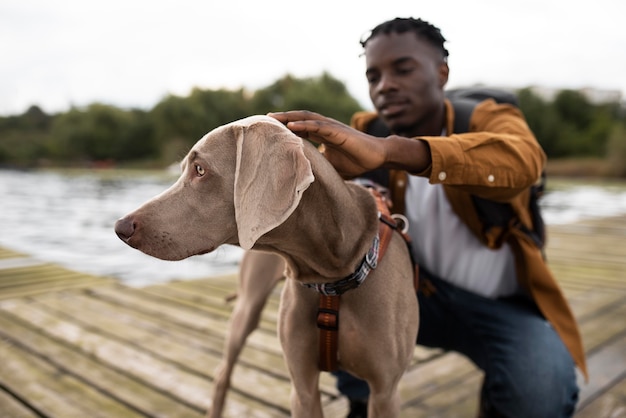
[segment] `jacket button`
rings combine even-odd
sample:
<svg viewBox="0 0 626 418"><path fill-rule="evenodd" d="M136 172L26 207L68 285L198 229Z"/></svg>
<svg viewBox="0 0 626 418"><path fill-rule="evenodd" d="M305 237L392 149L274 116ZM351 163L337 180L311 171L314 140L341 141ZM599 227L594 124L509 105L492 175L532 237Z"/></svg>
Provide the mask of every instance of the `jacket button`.
<svg viewBox="0 0 626 418"><path fill-rule="evenodd" d="M443 171L438 174L438 178L440 181L444 181L447 177L447 176L446 172Z"/></svg>
<svg viewBox="0 0 626 418"><path fill-rule="evenodd" d="M487 178L488 182L493 183L495 179L494 175L490 174Z"/></svg>

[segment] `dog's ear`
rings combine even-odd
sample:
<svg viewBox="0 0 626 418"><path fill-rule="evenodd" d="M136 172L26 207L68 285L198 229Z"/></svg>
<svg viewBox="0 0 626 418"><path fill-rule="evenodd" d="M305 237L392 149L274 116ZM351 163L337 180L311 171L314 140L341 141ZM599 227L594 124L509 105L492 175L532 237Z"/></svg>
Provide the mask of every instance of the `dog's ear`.
<svg viewBox="0 0 626 418"><path fill-rule="evenodd" d="M304 153L302 140L277 121L263 119L248 123L249 117L237 128L237 152L234 191L234 204L236 221L238 229L239 245L244 249L250 249L261 236L281 224L292 214L299 203L303 193L314 180L310 162Z"/></svg>

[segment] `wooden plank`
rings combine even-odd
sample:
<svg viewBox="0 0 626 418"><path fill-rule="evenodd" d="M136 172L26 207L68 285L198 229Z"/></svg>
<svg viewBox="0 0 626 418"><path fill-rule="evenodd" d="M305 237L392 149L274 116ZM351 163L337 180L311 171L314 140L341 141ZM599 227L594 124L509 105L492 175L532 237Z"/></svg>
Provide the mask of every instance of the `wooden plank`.
<svg viewBox="0 0 626 418"><path fill-rule="evenodd" d="M156 390L122 373L116 371L88 356L40 333L37 329L30 328L6 313L0 313L0 334L5 342L18 346L69 374L124 404L148 416L164 415L176 417L181 416L201 416L201 411L195 410Z"/></svg>
<svg viewBox="0 0 626 418"><path fill-rule="evenodd" d="M160 360L143 351L115 340L106 338L98 333L82 328L68 321L62 320L31 304L25 305L8 301L0 302L0 309L12 314L49 337L73 346L115 370L127 373L145 382L154 382L159 388L183 399L187 399L194 404L202 405L205 395L209 391L207 379L188 373L181 372L176 365Z"/></svg>
<svg viewBox="0 0 626 418"><path fill-rule="evenodd" d="M148 296L140 290L117 286L112 287L99 287L90 289L89 292L96 297L104 299L121 306L127 306L153 316L175 323L179 326L207 333L218 333L223 336L227 331L228 323L221 318L215 318L201 311L187 307L182 307L170 301ZM277 349L275 332L259 332L255 332L248 338L248 344L259 349L271 351Z"/></svg>
<svg viewBox="0 0 626 418"><path fill-rule="evenodd" d="M175 360L176 347L181 347L197 350L208 356L205 361L209 368L207 371L213 371L220 359L224 342L224 336L216 333L181 328L176 324L129 308L112 305L104 301L88 297L80 293L67 293L62 298L57 294L40 296L32 299L52 310L56 311L59 316L67 318L83 327L87 327L103 334L111 334L116 338L145 349L147 351L164 351L170 359ZM249 346L242 354L241 362L255 368L266 368L272 370L274 374L288 378L288 374L282 358L280 347L275 346L273 351L259 350ZM179 356L178 361L184 362L188 354L184 353ZM164 341L163 335L169 336Z"/></svg>
<svg viewBox="0 0 626 418"><path fill-rule="evenodd" d="M83 380L87 381L95 387L129 404L150 416L169 417L184 417L201 416L198 410L202 406L195 406L195 410L186 405L186 400L181 401L143 381L138 380L131 375L126 375L112 369L106 364L97 362L92 356L75 353L71 350L63 345L51 339L40 341L46 337L40 336L35 340L31 341L29 347L37 349L37 354L54 362L59 361L66 370L70 370ZM225 418L232 418L244 416L267 417L286 417L286 412L270 408L266 404L257 402L234 391L230 393L224 414ZM59 350L63 354L74 357L59 359ZM209 394L207 391L206 396L208 405ZM37 335L37 330L32 330L33 334Z"/></svg>
<svg viewBox="0 0 626 418"><path fill-rule="evenodd" d="M7 392L2 391L3 388L0 387L0 418L38 418L39 416L31 409L26 406L21 402L17 400L14 396Z"/></svg>
<svg viewBox="0 0 626 418"><path fill-rule="evenodd" d="M206 297L201 294L197 293L181 291L178 289L173 289L169 287L153 287L141 290L145 293L198 310L223 320L228 321L232 312L233 304L228 304L222 298ZM259 328L272 332L276 330L277 315L274 311L273 315L263 313L259 324Z"/></svg>
<svg viewBox="0 0 626 418"><path fill-rule="evenodd" d="M410 418L455 417L472 418L477 416L480 389L483 377L483 373L477 372L469 374L436 392L420 401L405 407L401 410L400 418Z"/></svg>
<svg viewBox="0 0 626 418"><path fill-rule="evenodd" d="M229 285L219 288L215 286L202 286L203 283L212 282L212 280L206 279L200 280L195 280L184 283L179 282L175 283L170 283L166 286L150 286L141 290L162 296L175 296L175 297L201 307L212 306L223 308L221 314L225 313L229 317L235 302L227 302L226 298L235 295L237 290L235 281ZM277 313L279 302L279 294L282 286L278 285L266 303L267 308L263 312L261 326L268 326L275 330L277 319Z"/></svg>
<svg viewBox="0 0 626 418"><path fill-rule="evenodd" d="M586 409L587 405L605 394L607 390L613 386L618 381L623 379L626 375L626 331L609 342L600 347L588 356L588 365L590 377L589 383L581 385L579 409ZM618 321L623 321L623 315Z"/></svg>
<svg viewBox="0 0 626 418"><path fill-rule="evenodd" d="M24 297L44 293L77 288L85 288L93 286L106 286L114 283L113 279L96 279L90 280L70 280L42 285L26 286L21 288L7 289L0 290L0 300L5 299L11 299Z"/></svg>
<svg viewBox="0 0 626 418"><path fill-rule="evenodd" d="M115 416L131 418L142 417L137 412L116 401L109 398L72 376L14 345L3 343L0 347L0 376L4 386L23 399L27 399L34 409L40 411L47 411L45 416L56 417L111 417Z"/></svg>
<svg viewBox="0 0 626 418"><path fill-rule="evenodd" d="M0 301L0 343L14 347L11 359L35 357L49 366L42 373L58 370L82 385L133 410L152 414L150 398L156 393L196 413L206 406L214 367L219 360L232 306L224 303L224 297L236 291L237 281L235 275L163 284L140 289L82 281L89 276L52 266L25 266L21 269L0 268L0 299L6 297L2 287L23 293L14 293L11 300ZM580 325L588 353L592 380L589 385L582 385L580 414L588 416L619 415L623 394L626 325L622 319L626 313L626 258L624 241L626 217L607 220L589 220L572 225L551 227L548 248L549 262L566 293ZM482 373L462 356L417 346L413 360L400 385L404 417L473 417L476 413ZM252 335L235 370L234 387L229 396L228 416L288 416L289 384L275 330L280 285L271 296L263 313L263 326ZM324 393L323 405L327 416L346 416L348 403L336 393L334 377L324 372L320 378ZM0 403L7 399L12 407L23 408L22 404L0 377ZM47 389L44 404L54 405L59 393ZM65 290L69 281L88 284L74 290ZM131 389L123 383L129 379L143 389ZM108 376L98 383L96 376ZM132 394L144 399L132 401ZM32 391L25 399L39 394Z"/></svg>
<svg viewBox="0 0 626 418"><path fill-rule="evenodd" d="M607 342L626 332L626 321L617 318L626 318L626 297L624 297L621 302L617 302L608 306L597 315L580 322L579 325L587 353L591 353Z"/></svg>
<svg viewBox="0 0 626 418"><path fill-rule="evenodd" d="M573 268L579 265L585 266L585 269L593 271L596 270L600 271L619 272L624 270L624 263L623 261L626 257L626 253L622 254L609 255L603 254L601 248L596 248L594 254L593 250L586 251L580 250L571 250L567 251L563 250L547 252L547 261L549 265L561 265ZM597 246L601 244L598 241L594 240Z"/></svg>
<svg viewBox="0 0 626 418"><path fill-rule="evenodd" d="M0 247L0 259L14 258L23 257L27 257L27 255L23 253L6 248L2 247Z"/></svg>
<svg viewBox="0 0 626 418"><path fill-rule="evenodd" d="M44 261L29 257L11 257L1 258L0 256L0 271L10 269L29 267L32 267L42 265L47 263Z"/></svg>
<svg viewBox="0 0 626 418"><path fill-rule="evenodd" d="M624 235L620 233L616 234L611 230L602 232L586 229L585 233L581 234L577 227L558 227L548 226L548 237L546 242L548 251L573 251L582 252L591 255L601 250L601 254L607 254L616 255L623 254L624 250L622 244L624 239Z"/></svg>
<svg viewBox="0 0 626 418"><path fill-rule="evenodd" d="M400 396L406 406L419 404L423 402L425 398L454 383L478 372L478 369L464 356L460 354L452 352L448 352L428 362L420 364L407 371L400 383L399 388Z"/></svg>
<svg viewBox="0 0 626 418"><path fill-rule="evenodd" d="M184 298L193 297L190 295L202 295L202 297L195 299L217 306L224 306L226 298L236 297L237 289L237 278L235 274L228 276L222 276L215 278L210 278L188 281L180 281L172 283L168 283L167 290L174 288L178 291L180 296ZM261 325L263 328L268 322L271 329L275 328L277 320L277 314L282 284L278 284L270 295L266 303L267 308L262 312ZM157 290L163 293L163 289L159 286L151 286L141 290L150 291ZM231 310L234 305L234 300L225 305Z"/></svg>
<svg viewBox="0 0 626 418"><path fill-rule="evenodd" d="M73 323L58 318L32 304L27 306L11 301L0 302L0 310L8 312L50 337L80 349L84 354L92 357L116 371L127 374L140 381L191 405L204 409L208 407L210 388L209 378L201 373L206 369L202 355L192 350L186 350L185 364L181 364L168 359L169 351L173 346L154 348L163 351L162 355L155 354L98 333L90 329L83 328ZM289 403L289 382L280 383L279 379L256 372L247 383L254 391L265 393L266 396L260 396L255 400L256 406L270 398L274 410L270 415L284 415ZM272 411L268 404L261 410ZM168 338L164 338L160 343L165 344ZM176 354L184 348L177 347Z"/></svg>
<svg viewBox="0 0 626 418"><path fill-rule="evenodd" d="M482 374L467 358L457 353L449 352L436 357L427 362L411 367L405 374L399 384L399 391L402 402L402 417L431 417L440 404L445 403L445 397L452 393L457 393L466 399L467 404L477 403L477 399L473 399L469 394L478 390L479 385L477 381L481 378ZM325 406L324 410L335 414L343 413L347 407L343 398L337 398ZM438 399L437 394L447 390L451 391ZM430 401L430 397L434 397L434 401ZM474 408L473 413L477 413ZM439 415L447 417L449 415Z"/></svg>
<svg viewBox="0 0 626 418"><path fill-rule="evenodd" d="M21 297L34 294L64 289L91 286L102 284L114 283L113 279L107 278L75 272L52 264L44 264L33 266L12 268L0 270L0 299L5 299Z"/></svg>
<svg viewBox="0 0 626 418"><path fill-rule="evenodd" d="M572 234L580 237L599 236L607 235L612 236L626 236L626 217L622 215L620 216L586 219L573 223L556 225L549 225L548 229L550 234Z"/></svg>
<svg viewBox="0 0 626 418"><path fill-rule="evenodd" d="M25 285L31 283L39 283L49 281L53 281L59 278L70 277L86 277L89 275L66 269L54 264L47 263L33 266L4 269L0 271L0 282L4 287Z"/></svg>
<svg viewBox="0 0 626 418"><path fill-rule="evenodd" d="M626 293L611 291L607 289L597 287L569 295L568 300L575 316L579 322L584 321L613 305L623 303L626 296Z"/></svg>
<svg viewBox="0 0 626 418"><path fill-rule="evenodd" d="M626 418L626 375L620 377L619 380L600 396L589 402L576 413L576 418L597 418L601 417L622 418Z"/></svg>

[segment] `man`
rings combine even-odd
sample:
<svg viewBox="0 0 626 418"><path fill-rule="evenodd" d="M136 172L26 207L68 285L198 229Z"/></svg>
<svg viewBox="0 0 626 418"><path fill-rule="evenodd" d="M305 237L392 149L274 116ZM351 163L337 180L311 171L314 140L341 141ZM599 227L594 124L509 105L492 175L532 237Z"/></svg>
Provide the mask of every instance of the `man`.
<svg viewBox="0 0 626 418"><path fill-rule="evenodd" d="M476 106L471 116L469 133L453 133L454 108L443 96L449 73L445 40L439 29L420 19L397 19L378 25L363 43L369 92L376 113L363 112L355 115L350 127L316 113L297 111L271 114L298 135L323 144L325 156L346 179L377 169L401 170L409 173L406 193L395 200L404 200L415 256L422 272L419 298L421 320L417 344L462 352L485 372L480 405L480 416L531 417L567 417L573 414L578 396L574 364L586 374L584 354L577 326L565 299L535 243L518 227L488 229L483 227L472 200L472 195L510 204L519 223L532 230L532 221L528 209L529 187L537 181L545 163L545 156L518 109L486 100ZM364 416L368 390L365 383L345 373L339 373L338 387L351 401L351 417ZM365 134L376 116L380 118L393 134L384 139ZM390 184L392 190L402 184Z"/></svg>

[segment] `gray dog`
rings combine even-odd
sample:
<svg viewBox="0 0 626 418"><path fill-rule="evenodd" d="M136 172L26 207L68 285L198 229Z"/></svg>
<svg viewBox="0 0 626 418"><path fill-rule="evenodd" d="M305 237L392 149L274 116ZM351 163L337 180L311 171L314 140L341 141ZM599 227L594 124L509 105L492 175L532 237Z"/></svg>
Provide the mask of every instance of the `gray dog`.
<svg viewBox="0 0 626 418"><path fill-rule="evenodd" d="M183 173L174 185L116 223L115 231L123 241L149 255L167 260L177 260L210 252L225 243L278 254L285 260L287 277L281 298L278 331L293 385L291 407L294 418L323 417L318 385L320 353L318 349L319 333L316 324L319 294L303 284L323 284L337 282L353 274L378 242L379 219L376 201L370 192L363 187L343 180L312 144L302 140L273 118L262 116L254 116L214 129L197 142L182 163ZM393 233L384 256L359 287L342 294L337 356L339 367L367 381L371 390L368 413L370 417L397 417L399 413L398 383L411 360L418 329L418 309L413 282L414 269L406 245L400 234Z"/></svg>

